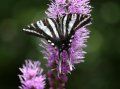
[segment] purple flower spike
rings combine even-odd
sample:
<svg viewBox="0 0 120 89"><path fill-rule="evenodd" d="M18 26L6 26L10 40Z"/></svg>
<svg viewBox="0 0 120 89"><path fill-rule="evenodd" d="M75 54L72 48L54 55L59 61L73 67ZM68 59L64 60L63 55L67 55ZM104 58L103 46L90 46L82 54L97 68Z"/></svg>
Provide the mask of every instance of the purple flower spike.
<svg viewBox="0 0 120 89"><path fill-rule="evenodd" d="M70 0L70 7L69 5L68 10L70 13L74 13L85 14L90 14L91 10L91 6L89 5L90 1L89 3L90 0Z"/></svg>
<svg viewBox="0 0 120 89"><path fill-rule="evenodd" d="M91 6L89 5L90 1L91 0L54 0L54 2L53 0L49 6L48 10L46 12L47 16L51 18L56 18L58 16L62 16L66 14L73 13L86 14L90 14L91 10Z"/></svg>
<svg viewBox="0 0 120 89"><path fill-rule="evenodd" d="M66 0L55 0L55 2L52 1L51 5L49 5L49 7L47 11L46 10L46 15L47 13L48 17L52 18L56 18L58 15L61 16L65 14L66 12L65 13L65 8L66 4L65 6L66 2L65 4Z"/></svg>
<svg viewBox="0 0 120 89"><path fill-rule="evenodd" d="M45 87L45 78L46 80L45 75L42 75L43 70L44 69L40 68L40 62L38 61L34 61L36 62L28 60L27 62L27 59L24 66L23 64L23 68L20 68L20 70L22 73L22 75L19 75L20 81L21 79L21 82L22 86L21 84L20 89L44 89Z"/></svg>
<svg viewBox="0 0 120 89"><path fill-rule="evenodd" d="M84 54L86 54L86 53L83 49L88 45L84 44L86 43L88 38L89 38L90 31L86 28L82 28L78 30L77 31L75 34L71 44L70 53L71 62L73 65L76 64L83 62L84 62L83 57L84 59Z"/></svg>

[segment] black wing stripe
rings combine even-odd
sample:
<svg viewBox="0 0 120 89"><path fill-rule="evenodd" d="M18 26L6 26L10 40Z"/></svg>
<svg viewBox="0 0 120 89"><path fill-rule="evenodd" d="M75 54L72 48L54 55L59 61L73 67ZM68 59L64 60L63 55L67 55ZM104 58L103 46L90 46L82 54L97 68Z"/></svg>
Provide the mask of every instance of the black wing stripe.
<svg viewBox="0 0 120 89"><path fill-rule="evenodd" d="M40 34L45 38L46 35L43 30L40 29L37 23L38 21L35 23L34 22L35 29L34 30Z"/></svg>
<svg viewBox="0 0 120 89"><path fill-rule="evenodd" d="M69 15L67 15L63 17L63 23L62 21L63 25L63 34L65 37L67 32L66 29L66 23L68 16Z"/></svg>
<svg viewBox="0 0 120 89"><path fill-rule="evenodd" d="M76 20L74 24L68 37L69 41L74 34L75 34L76 30L80 29L79 28L87 26L91 24L91 17L87 15L77 14L77 16Z"/></svg>
<svg viewBox="0 0 120 89"><path fill-rule="evenodd" d="M69 22L71 21L71 18L72 14L68 14L67 16L66 25L66 36L70 35L68 33Z"/></svg>
<svg viewBox="0 0 120 89"><path fill-rule="evenodd" d="M38 25L36 22L36 27L38 28L42 28L37 31L42 31L42 33L45 39L48 40L52 41L53 42L54 41L52 37L45 33L48 31L44 31L44 27L42 27L45 26L43 22L40 20L42 24L43 26L39 26ZM47 27L47 29L48 29L48 28ZM49 29L49 31L50 31L50 30Z"/></svg>
<svg viewBox="0 0 120 89"><path fill-rule="evenodd" d="M74 32L74 30L76 27L80 22L81 15L75 14L77 15L76 20L71 30L71 32ZM73 33L73 35L74 35L74 34Z"/></svg>
<svg viewBox="0 0 120 89"><path fill-rule="evenodd" d="M33 24L29 25L22 30L29 34L39 37L44 38L44 35L43 37L42 32L39 32L35 29L37 29L35 25L36 24L31 23Z"/></svg>
<svg viewBox="0 0 120 89"><path fill-rule="evenodd" d="M82 27L88 26L91 22L91 16L84 15L83 14L81 18L85 18L83 19L81 19L79 24L76 26L74 30L76 30Z"/></svg>
<svg viewBox="0 0 120 89"><path fill-rule="evenodd" d="M55 34L53 30L53 29L49 23L47 19L46 18L43 22L45 25L46 26L48 27L51 32L51 33L54 39L55 38L56 38Z"/></svg>
<svg viewBox="0 0 120 89"><path fill-rule="evenodd" d="M48 33L45 32L44 29L41 29L42 26L40 25L40 22L38 21L37 22L26 27L25 29L22 30L25 31L26 33L42 38L48 39L49 38L49 39L52 39L51 36L48 35ZM43 25L43 24L42 24ZM44 27L44 26L43 27Z"/></svg>
<svg viewBox="0 0 120 89"><path fill-rule="evenodd" d="M74 26L75 22L77 19L77 14L72 14L71 19L68 24L69 25L68 28L68 33L69 35L71 31L73 26Z"/></svg>
<svg viewBox="0 0 120 89"><path fill-rule="evenodd" d="M43 35L44 35L44 37L46 40L50 40L51 41L54 42L54 39L52 37L46 34L47 31L43 31L46 30L46 29L45 30L43 26L45 26L44 23L40 20L43 26L38 26L38 25L36 25L37 28L41 28L41 29L39 29L39 32L41 30ZM48 28L47 29L50 31ZM46 26L47 27L47 26ZM42 30L41 29L42 29Z"/></svg>
<svg viewBox="0 0 120 89"><path fill-rule="evenodd" d="M43 38L45 37L43 36L39 33L33 30L25 29L22 30L24 31L28 34L32 35Z"/></svg>
<svg viewBox="0 0 120 89"><path fill-rule="evenodd" d="M59 17L58 15L58 17L55 21L54 19L57 29L57 30L61 39L62 39L63 35L63 27L62 20L63 22L63 17Z"/></svg>
<svg viewBox="0 0 120 89"><path fill-rule="evenodd" d="M43 21L39 20L41 21L37 21L37 23L36 23L38 28L40 29L38 30L41 30L47 35L51 37L53 37L53 36L50 31L50 29L46 26L44 25Z"/></svg>
<svg viewBox="0 0 120 89"><path fill-rule="evenodd" d="M54 24L57 32L59 36L60 39L61 36L61 32L60 27L61 25L57 23L57 21L53 19L50 20L54 23ZM59 18L59 22L60 24L60 20Z"/></svg>
<svg viewBox="0 0 120 89"><path fill-rule="evenodd" d="M49 23L53 29L54 32L56 37L59 38L59 35L56 27L55 26L54 22L50 19L49 18L47 19Z"/></svg>
<svg viewBox="0 0 120 89"><path fill-rule="evenodd" d="M59 26L61 26L61 33L63 37L64 35L64 28L63 21L65 16L64 15L61 19L61 22L59 23L63 23ZM58 20L58 22L59 22L59 21Z"/></svg>
<svg viewBox="0 0 120 89"><path fill-rule="evenodd" d="M87 15L80 14L79 16L79 20L80 22L84 20L85 19Z"/></svg>

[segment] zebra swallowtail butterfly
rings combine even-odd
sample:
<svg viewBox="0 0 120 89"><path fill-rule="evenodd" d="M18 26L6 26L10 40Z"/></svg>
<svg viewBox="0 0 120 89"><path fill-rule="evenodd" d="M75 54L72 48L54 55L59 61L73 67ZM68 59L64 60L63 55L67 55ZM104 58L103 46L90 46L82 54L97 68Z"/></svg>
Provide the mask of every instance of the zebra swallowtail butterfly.
<svg viewBox="0 0 120 89"><path fill-rule="evenodd" d="M78 14L67 14L69 15L65 15L61 17L55 18L57 19L47 18L43 20L40 20L35 23L33 23L30 25L29 25L25 28L22 30L32 35L34 35L38 37L43 38L46 40L47 40L47 42L54 46L58 48L61 53L64 50L68 50L70 46L70 44L73 38L76 31L77 30L80 28L85 27L91 24L91 17L90 15Z"/></svg>

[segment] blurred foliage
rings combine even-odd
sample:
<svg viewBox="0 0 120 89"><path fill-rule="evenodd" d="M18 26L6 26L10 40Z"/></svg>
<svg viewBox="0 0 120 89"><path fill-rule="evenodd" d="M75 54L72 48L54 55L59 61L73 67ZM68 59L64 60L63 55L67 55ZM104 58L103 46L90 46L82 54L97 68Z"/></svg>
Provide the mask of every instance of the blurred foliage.
<svg viewBox="0 0 120 89"><path fill-rule="evenodd" d="M67 89L120 89L120 0L91 0L91 4L93 7L92 15L93 17L93 23L90 27L91 32L90 36L91 36L89 40L88 41L88 46L85 50L89 53L86 54L85 62L81 64L76 66L76 70L71 73L73 74L69 75L69 80L67 84ZM18 89L19 84L20 86L19 80L17 75L20 73L18 68L21 67L24 62L25 59L32 59L36 60L39 59L42 63L42 65L45 69L45 64L46 60L43 57L40 51L41 50L39 46L38 46L40 42L38 38L32 37L27 35L22 32L22 28L28 24L44 17L45 16L44 12L47 8L47 4L49 3L49 0L2 0L0 3L0 13L1 11L0 18L0 89Z"/></svg>

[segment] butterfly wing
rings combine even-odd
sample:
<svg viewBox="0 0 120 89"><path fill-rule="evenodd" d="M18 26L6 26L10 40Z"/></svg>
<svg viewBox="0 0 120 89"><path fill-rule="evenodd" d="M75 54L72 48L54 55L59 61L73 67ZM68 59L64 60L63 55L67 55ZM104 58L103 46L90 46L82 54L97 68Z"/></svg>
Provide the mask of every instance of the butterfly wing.
<svg viewBox="0 0 120 89"><path fill-rule="evenodd" d="M80 28L85 27L91 24L91 15L77 14L69 14L62 17L62 28L64 36L68 36L71 37L75 34L76 30L78 30Z"/></svg>
<svg viewBox="0 0 120 89"><path fill-rule="evenodd" d="M31 23L33 24L29 25L25 28L22 30L25 31L27 33L34 35L38 37L46 39L47 41L53 45L54 45L54 44L58 46L59 45L63 44L65 41L66 45L67 43L68 45L71 38L74 34L76 31L77 30L82 27L84 27L90 24L91 22L91 17L90 15L76 14L67 14L69 15L65 15L61 17L59 17L56 19L49 18L42 20L37 21L36 23Z"/></svg>
<svg viewBox="0 0 120 89"><path fill-rule="evenodd" d="M24 31L29 34L42 38L46 39L47 41L53 45L55 43L57 43L55 42L59 39L60 35L59 37L58 27L59 28L57 23L56 22L55 24L56 20L51 18L47 18L47 19L42 20L44 21L40 20L35 23L33 23L24 28L23 31Z"/></svg>

